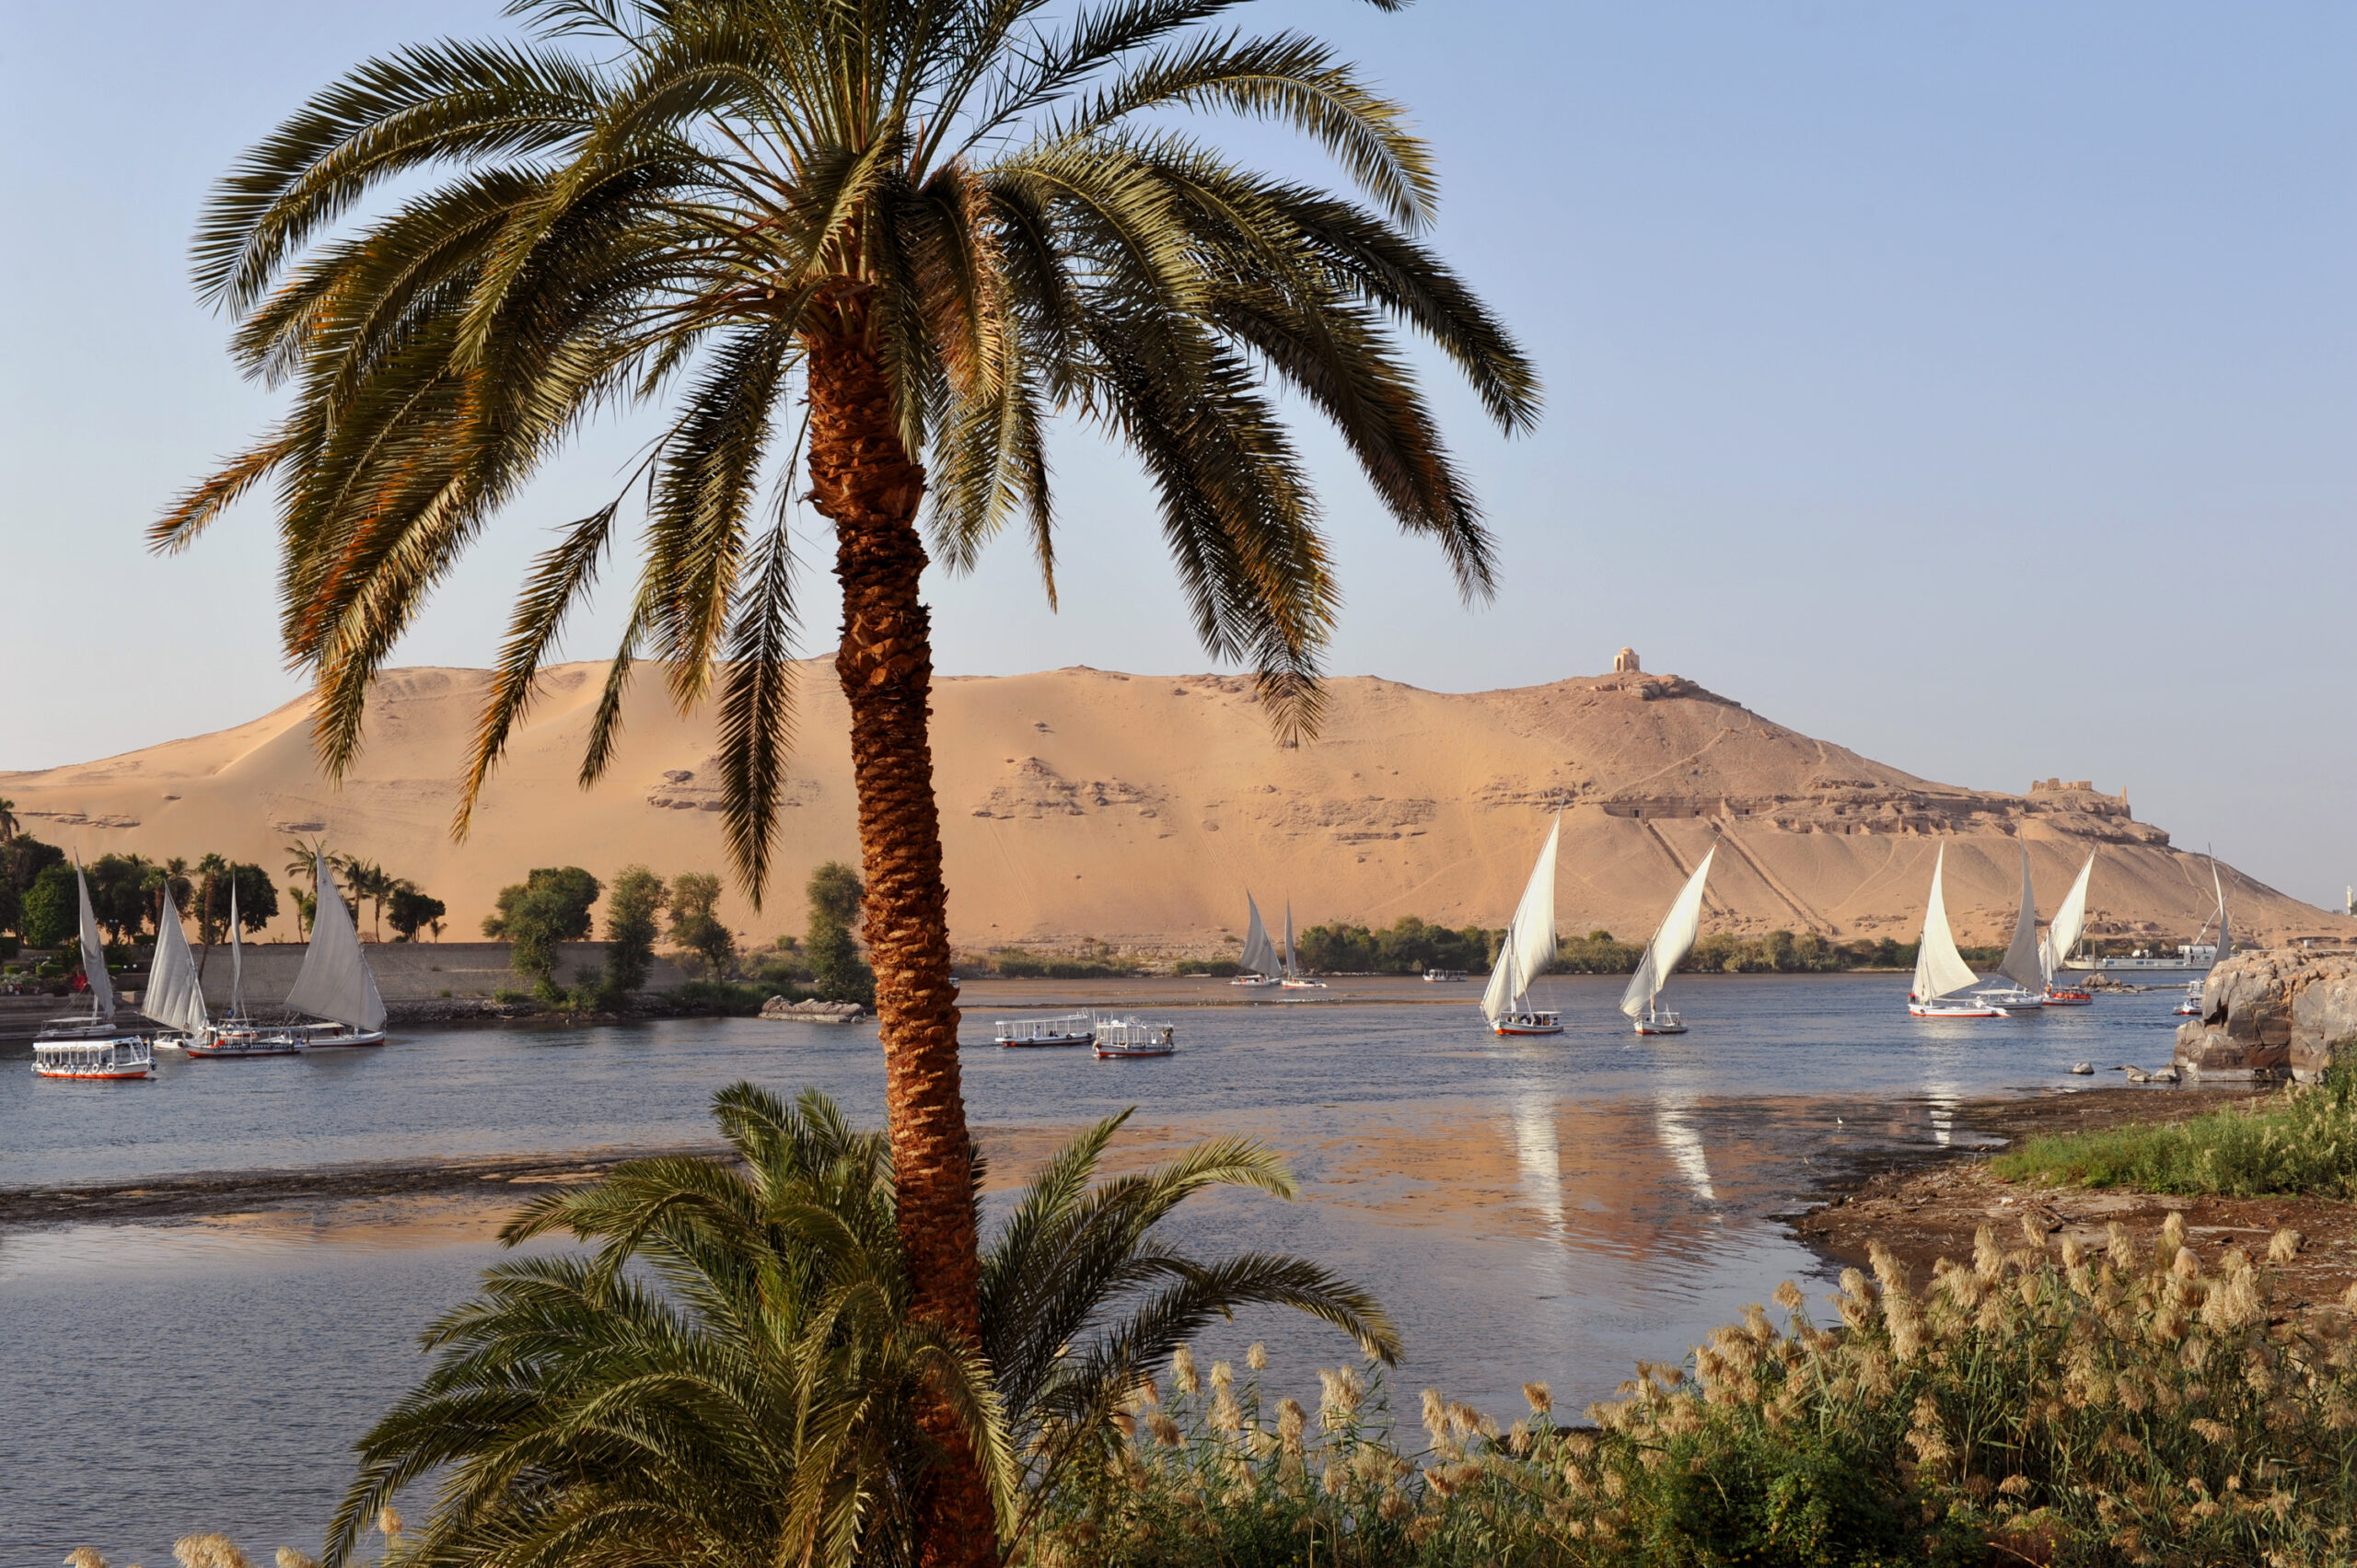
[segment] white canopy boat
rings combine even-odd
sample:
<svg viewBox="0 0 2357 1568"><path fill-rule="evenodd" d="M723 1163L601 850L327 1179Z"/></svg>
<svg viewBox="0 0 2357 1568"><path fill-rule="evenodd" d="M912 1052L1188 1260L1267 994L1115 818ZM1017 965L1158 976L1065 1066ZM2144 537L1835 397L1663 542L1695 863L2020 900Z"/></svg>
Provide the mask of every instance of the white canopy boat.
<svg viewBox="0 0 2357 1568"><path fill-rule="evenodd" d="M377 1046L385 1043L386 1009L362 948L350 911L345 906L322 850L316 853L315 886L318 889L310 939L297 980L286 997L287 1008L331 1022L293 1026L288 1032L312 1048Z"/></svg>
<svg viewBox="0 0 2357 1568"><path fill-rule="evenodd" d="M183 1051L208 1032L212 1024L203 995L200 977L168 882L163 889L156 949L147 985L141 998L140 1011L174 1032L158 1035L154 1041L155 1048Z"/></svg>
<svg viewBox="0 0 2357 1568"><path fill-rule="evenodd" d="M1105 1016L1093 1021L1093 1054L1098 1059L1168 1056L1176 1052L1175 1026L1154 1023L1135 1017Z"/></svg>
<svg viewBox="0 0 2357 1568"><path fill-rule="evenodd" d="M1650 943L1620 1001L1620 1009L1631 1019L1638 1035L1684 1035L1689 1028L1676 1012L1657 1009L1657 997L1671 975L1691 949L1697 935L1707 877L1715 854L1715 843L1682 889Z"/></svg>
<svg viewBox="0 0 2357 1568"><path fill-rule="evenodd" d="M997 1020L993 1040L999 1046L1008 1048L1061 1047L1090 1044L1093 1039L1091 1014L1080 1012L1042 1018Z"/></svg>
<svg viewBox="0 0 2357 1568"><path fill-rule="evenodd" d="M2055 978L2084 933L2087 899L2096 853L2092 849L2040 945L2040 967L2044 976L2043 1003L2048 1006L2092 1005L2094 994L2073 984L2056 985Z"/></svg>
<svg viewBox="0 0 2357 1568"><path fill-rule="evenodd" d="M232 879L228 923L232 951L232 998L229 1011L218 1023L207 1023L182 1046L192 1060L238 1060L298 1055L306 1049L303 1040L284 1029L262 1029L247 1015L242 998L242 940L236 889Z"/></svg>
<svg viewBox="0 0 2357 1568"><path fill-rule="evenodd" d="M1914 979L1908 1004L1910 1016L1930 1018L1972 1018L2007 1016L2006 1011L1987 1002L1959 995L1980 983L1980 978L1962 959L1956 946L1945 910L1943 885L1945 848L1942 844L1935 862Z"/></svg>
<svg viewBox="0 0 2357 1568"><path fill-rule="evenodd" d="M104 946L99 935L84 874L77 859L76 869L80 941L91 1005L89 1016L55 1019L35 1039L32 1072L47 1078L102 1080L145 1079L152 1074L153 1050L144 1037L115 1027L115 997L105 965Z"/></svg>
<svg viewBox="0 0 2357 1568"><path fill-rule="evenodd" d="M1285 920L1285 939L1282 989L1329 989L1325 982L1306 977L1299 969L1294 921L1288 900Z"/></svg>
<svg viewBox="0 0 2357 1568"><path fill-rule="evenodd" d="M1552 962L1557 953L1554 900L1561 818L1559 811L1506 934L1480 1006L1493 1033L1504 1036L1560 1035L1564 1029L1558 1011L1533 1008L1529 995L1530 985Z"/></svg>
<svg viewBox="0 0 2357 1568"><path fill-rule="evenodd" d="M1248 924L1239 962L1243 973L1231 981L1232 985L1246 987L1263 987L1280 983L1283 971L1283 964L1271 943L1257 904L1248 890Z"/></svg>

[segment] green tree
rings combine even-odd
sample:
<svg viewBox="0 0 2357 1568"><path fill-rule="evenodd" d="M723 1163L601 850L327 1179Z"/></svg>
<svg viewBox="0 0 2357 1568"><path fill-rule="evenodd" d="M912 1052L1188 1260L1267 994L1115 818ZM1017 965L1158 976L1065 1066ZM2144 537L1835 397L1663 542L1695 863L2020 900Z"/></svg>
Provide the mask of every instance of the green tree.
<svg viewBox="0 0 2357 1568"><path fill-rule="evenodd" d="M175 856L149 866L144 883L147 921L161 935L160 922L167 890L174 907L185 917L193 891L189 864L184 857Z"/></svg>
<svg viewBox="0 0 2357 1568"><path fill-rule="evenodd" d="M147 881L152 864L137 854L108 854L99 857L87 868L94 914L111 944L136 938L148 921L150 904Z"/></svg>
<svg viewBox="0 0 2357 1568"><path fill-rule="evenodd" d="M483 918L484 935L511 943L511 966L518 974L533 981L541 995L553 1000L558 943L586 938L592 927L591 908L602 889L599 881L582 867L532 869L524 884L511 885L499 893L495 912Z"/></svg>
<svg viewBox="0 0 2357 1568"><path fill-rule="evenodd" d="M15 813L16 803L11 799L0 796L0 845L7 844L16 838L20 830L20 823Z"/></svg>
<svg viewBox="0 0 2357 1568"><path fill-rule="evenodd" d="M662 879L642 865L631 865L617 873L607 898L606 935L609 946L604 979L610 997L618 1002L644 988L651 967L662 913L669 894Z"/></svg>
<svg viewBox="0 0 2357 1568"><path fill-rule="evenodd" d="M200 857L192 873L194 885L193 900L201 943L209 946L224 938L228 912L230 863L219 853L208 853Z"/></svg>
<svg viewBox="0 0 2357 1568"><path fill-rule="evenodd" d="M981 1334L969 1342L923 1313L915 1267L897 1235L897 1190L884 1136L853 1130L825 1097L807 1091L792 1105L742 1083L717 1094L714 1109L734 1159L647 1158L533 1202L501 1231L504 1245L562 1233L596 1245L594 1256L532 1257L486 1271L482 1293L427 1330L437 1365L360 1443L361 1470L332 1522L327 1562L340 1568L377 1511L416 1478L447 1472L444 1501L409 1545L420 1561L550 1568L584 1562L624 1567L904 1564L916 1561L923 1500L937 1478L921 1412L945 1401L1008 1526L1069 1469L1110 1458L1118 1411L1178 1347L1240 1307L1277 1304L1335 1325L1366 1355L1396 1361L1398 1334L1367 1294L1305 1260L1255 1254L1206 1261L1183 1257L1160 1231L1187 1198L1222 1185L1293 1197L1296 1187L1278 1156L1253 1142L1222 1138L1134 1175L1097 1179L1102 1153L1126 1117L1101 1123L1054 1156L1009 1209L981 1259Z"/></svg>
<svg viewBox="0 0 2357 1568"><path fill-rule="evenodd" d="M387 915L397 933L398 939L403 942L415 942L418 931L442 919L447 912L446 902L426 894L404 879L394 886L387 898Z"/></svg>
<svg viewBox="0 0 2357 1568"><path fill-rule="evenodd" d="M59 947L75 942L79 929L78 893L73 866L61 861L48 865L34 878L21 900L20 931L27 946L39 948Z"/></svg>
<svg viewBox="0 0 2357 1568"><path fill-rule="evenodd" d="M647 5L517 0L536 36L511 45L423 44L360 67L295 113L221 181L194 241L199 290L238 318L232 350L254 376L292 389L284 417L157 522L157 548L182 548L238 497L261 490L280 512L285 653L315 673L317 748L331 778L356 755L371 678L470 542L586 421L634 401L667 403L644 464L541 556L520 597L472 744L459 826L534 696L537 668L644 494L644 567L583 760L585 782L603 773L631 673L652 658L680 708L715 695L730 859L756 903L769 882L789 747L797 603L788 467L807 457L810 502L832 530L843 609L834 669L846 701L895 1155L909 1176L899 1212L925 1311L972 1338L978 1265L928 718L931 633L919 583L930 557L961 572L1010 520L1021 520L1053 599L1054 525L1044 435L1060 412L1129 448L1151 478L1188 612L1209 651L1255 667L1262 707L1280 740L1316 730L1320 662L1340 607L1311 475L1284 419L1293 408L1329 421L1400 527L1435 540L1469 600L1492 591L1494 548L1421 389L1402 331L1430 338L1510 432L1536 422L1537 377L1501 324L1415 235L1435 212L1434 164L1406 116L1315 38L1211 31L1215 5L1121 0L1061 12L1038 0L772 0ZM1178 122L1190 113L1283 123L1330 152L1364 199L1248 169ZM945 1565L993 1557L979 1476L946 1480L926 1554Z"/></svg>
<svg viewBox="0 0 2357 1568"><path fill-rule="evenodd" d="M734 936L715 912L723 887L718 876L707 873L682 873L671 881L669 941L676 947L697 955L714 979L725 978L737 955Z"/></svg>
<svg viewBox="0 0 2357 1568"><path fill-rule="evenodd" d="M298 937L303 936L316 907L319 858L323 848L322 841L315 841L308 844L297 839L282 846L282 851L287 857L283 869L289 879L290 890L297 881L309 888L309 897L297 892L295 900L298 914Z"/></svg>
<svg viewBox="0 0 2357 1568"><path fill-rule="evenodd" d="M864 902L865 890L854 868L832 860L816 869L806 886L810 915L803 952L818 994L829 1001L853 1001L873 1007L876 998L876 976L860 956L853 930Z"/></svg>
<svg viewBox="0 0 2357 1568"><path fill-rule="evenodd" d="M384 907L398 884L380 864L352 857L345 857L330 862L341 875L344 888L355 909L362 901L370 904L372 914L372 937L381 940L381 923Z"/></svg>

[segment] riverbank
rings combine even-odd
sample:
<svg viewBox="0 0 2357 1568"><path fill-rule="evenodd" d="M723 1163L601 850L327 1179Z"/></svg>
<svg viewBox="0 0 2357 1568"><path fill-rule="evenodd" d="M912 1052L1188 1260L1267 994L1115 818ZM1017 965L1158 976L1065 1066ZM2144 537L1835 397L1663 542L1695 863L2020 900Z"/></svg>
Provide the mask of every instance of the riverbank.
<svg viewBox="0 0 2357 1568"><path fill-rule="evenodd" d="M2152 1193L2121 1189L2054 1188L2001 1180L1991 1168L1994 1149L1904 1150L1828 1183L1829 1201L1790 1220L1797 1237L1832 1264L1867 1268L1870 1245L1885 1245L1923 1280L1937 1259L1968 1260L1979 1227L1994 1225L2002 1246L2018 1246L2025 1215L2055 1245L2067 1236L2092 1252L2105 1246L2111 1224L2123 1225L2144 1246L2172 1212L2182 1214L2190 1244L2210 1258L2233 1246L2261 1257L2276 1231L2291 1228L2304 1238L2300 1253L2281 1267L2295 1300L2315 1306L2337 1302L2357 1272L2357 1203L2308 1196L2228 1197ZM2267 1098L2272 1087L2178 1088L2155 1086L2107 1088L1968 1102L1956 1114L1956 1129L2016 1144L2028 1137L2176 1121Z"/></svg>

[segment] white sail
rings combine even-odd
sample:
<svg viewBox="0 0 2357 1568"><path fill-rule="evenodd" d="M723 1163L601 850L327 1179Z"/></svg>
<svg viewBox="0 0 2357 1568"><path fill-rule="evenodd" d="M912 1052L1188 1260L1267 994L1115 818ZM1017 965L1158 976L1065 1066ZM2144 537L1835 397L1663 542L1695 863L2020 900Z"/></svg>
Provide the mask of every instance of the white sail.
<svg viewBox="0 0 2357 1568"><path fill-rule="evenodd" d="M231 872L231 879L228 921L232 952L232 992L230 1016L241 1018L244 1015L242 997L242 953L241 930L233 865Z"/></svg>
<svg viewBox="0 0 2357 1568"><path fill-rule="evenodd" d="M387 1013L357 937L356 927L322 854L318 859L315 871L317 895L312 934L300 973L285 1002L290 1008L365 1030L381 1028Z"/></svg>
<svg viewBox="0 0 2357 1568"><path fill-rule="evenodd" d="M1288 899L1285 916L1284 948L1283 958L1283 977L1288 980L1297 978L1298 972L1294 920Z"/></svg>
<svg viewBox="0 0 2357 1568"><path fill-rule="evenodd" d="M2049 980L2061 968L2084 933L2087 900L2095 853L2091 851L2075 881L2058 910L2048 934L2044 948L2044 972Z"/></svg>
<svg viewBox="0 0 2357 1568"><path fill-rule="evenodd" d="M2212 855L2213 888L2217 900L2217 921L2218 924L2213 966L2231 956L2231 935L2227 912L2216 862Z"/></svg>
<svg viewBox="0 0 2357 1568"><path fill-rule="evenodd" d="M139 1009L147 1016L186 1034L196 1034L209 1023L196 969L168 884L163 889L157 947L149 978Z"/></svg>
<svg viewBox="0 0 2357 1568"><path fill-rule="evenodd" d="M2043 991L2047 974L2040 957L2029 860L2025 843L2021 848L2022 889L2016 924L2005 956L1999 966L1999 971L2028 992Z"/></svg>
<svg viewBox="0 0 2357 1568"><path fill-rule="evenodd" d="M1501 947L1500 956L1482 1000L1482 1012L1493 1026L1505 1014L1521 1011L1530 981L1546 970L1556 956L1555 907L1556 865L1561 818L1558 813Z"/></svg>
<svg viewBox="0 0 2357 1568"><path fill-rule="evenodd" d="M1634 1020L1651 1013L1655 997L1693 946L1697 935L1707 877L1715 852L1715 844L1679 893L1648 947L1620 1001L1620 1010Z"/></svg>
<svg viewBox="0 0 2357 1568"><path fill-rule="evenodd" d="M1248 891L1248 926L1239 967L1246 971L1274 979L1282 972L1282 963L1273 947L1256 903Z"/></svg>
<svg viewBox="0 0 2357 1568"><path fill-rule="evenodd" d="M1945 910L1943 882L1945 846L1941 846L1935 864L1915 974L1913 999L1922 1003L1975 985L1979 978L1962 959L1956 947Z"/></svg>
<svg viewBox="0 0 2357 1568"><path fill-rule="evenodd" d="M104 946L95 915L85 875L77 859L76 869L80 941L84 958L84 970L96 1016L111 1019L116 1012L114 995L105 965Z"/></svg>

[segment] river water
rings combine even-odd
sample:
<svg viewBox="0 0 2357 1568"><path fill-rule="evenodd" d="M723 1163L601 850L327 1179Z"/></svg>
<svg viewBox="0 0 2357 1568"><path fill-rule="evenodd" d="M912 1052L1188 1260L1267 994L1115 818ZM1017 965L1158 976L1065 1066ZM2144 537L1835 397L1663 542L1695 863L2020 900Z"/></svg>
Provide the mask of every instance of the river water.
<svg viewBox="0 0 2357 1568"><path fill-rule="evenodd" d="M1503 1041L1480 1030L1468 985L1445 1006L1320 996L1183 1008L1228 996L1214 981L1138 988L1139 1011L1178 1023L1182 1051L1170 1059L1098 1063L1081 1051L1001 1051L988 1045L992 1019L1017 1010L969 1001L964 1070L970 1110L1002 1193L1078 1127L1134 1106L1120 1157L1132 1163L1210 1133L1259 1135L1287 1153L1303 1182L1301 1202L1220 1193L1181 1213L1176 1238L1202 1256L1248 1248L1302 1252L1373 1288L1403 1330L1409 1355L1389 1384L1403 1411L1427 1385L1510 1416L1525 1380L1547 1379L1568 1411L1611 1392L1639 1357L1670 1361L1788 1277L1819 1294L1822 1272L1782 1225L1824 1178L1879 1151L1970 1139L1951 1114L1968 1098L2083 1086L2070 1064L2166 1062L2174 993L2114 997L2021 1020L1930 1022L1906 1016L1903 976L1681 978L1689 1037L1639 1042L1613 1010L1619 979L1549 981L1573 1028L1563 1038ZM516 1189L472 1197L346 1202L164 1223L16 1227L0 1242L0 1562L55 1561L79 1543L154 1565L179 1533L224 1528L261 1559L280 1543L314 1551L350 1469L350 1445L423 1370L415 1333L468 1295ZM23 1048L0 1058L0 1185L106 1182L149 1176L703 1144L711 1093L737 1080L826 1090L863 1122L881 1120L882 1069L873 1030L721 1019L401 1035L386 1049L229 1063L166 1060L149 1083L83 1086L34 1079ZM1198 1346L1213 1357L1266 1340L1277 1372L1305 1383L1351 1348L1322 1327L1252 1314Z"/></svg>

